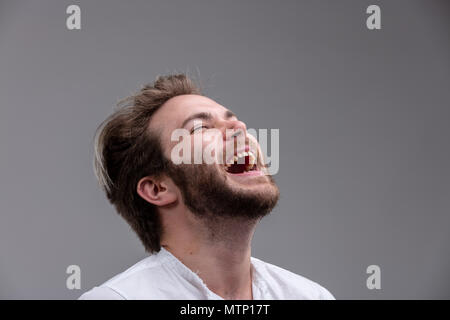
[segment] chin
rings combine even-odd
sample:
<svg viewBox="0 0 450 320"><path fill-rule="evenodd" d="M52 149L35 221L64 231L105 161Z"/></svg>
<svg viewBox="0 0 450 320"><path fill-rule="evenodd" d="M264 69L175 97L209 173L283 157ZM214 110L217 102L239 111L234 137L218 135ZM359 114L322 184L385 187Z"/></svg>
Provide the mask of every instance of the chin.
<svg viewBox="0 0 450 320"><path fill-rule="evenodd" d="M228 187L236 192L243 193L248 195L253 194L261 196L269 196L267 197L277 196L279 192L278 188L271 176L265 174L261 171L251 171L253 172L239 173L240 174L225 173L225 177L226 183Z"/></svg>

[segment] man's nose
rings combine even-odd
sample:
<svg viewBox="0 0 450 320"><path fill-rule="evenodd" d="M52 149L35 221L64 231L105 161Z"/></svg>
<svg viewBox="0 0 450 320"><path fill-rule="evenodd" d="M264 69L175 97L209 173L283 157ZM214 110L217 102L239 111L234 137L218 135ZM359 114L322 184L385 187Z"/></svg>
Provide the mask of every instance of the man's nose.
<svg viewBox="0 0 450 320"><path fill-rule="evenodd" d="M228 140L241 135L247 136L246 135L247 128L245 123L241 121L237 120L225 120L222 128L223 138L224 140Z"/></svg>

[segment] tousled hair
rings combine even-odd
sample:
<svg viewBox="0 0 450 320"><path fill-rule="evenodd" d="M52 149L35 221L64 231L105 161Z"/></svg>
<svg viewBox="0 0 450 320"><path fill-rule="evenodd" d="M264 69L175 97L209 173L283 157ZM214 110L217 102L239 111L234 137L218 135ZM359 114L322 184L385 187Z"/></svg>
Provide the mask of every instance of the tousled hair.
<svg viewBox="0 0 450 320"><path fill-rule="evenodd" d="M114 206L117 211L128 223L136 233L147 251L151 253L160 251L161 225L156 207L139 196L137 192L137 185L140 179L146 176L158 177L167 169L167 161L164 156L158 132L148 128L151 117L163 104L173 97L186 94L201 94L199 87L189 78L184 74L173 74L175 75L159 76L153 84L148 84L135 94L119 102L119 109L109 116L98 128L95 137L94 171L101 187L105 192L108 199Z"/></svg>

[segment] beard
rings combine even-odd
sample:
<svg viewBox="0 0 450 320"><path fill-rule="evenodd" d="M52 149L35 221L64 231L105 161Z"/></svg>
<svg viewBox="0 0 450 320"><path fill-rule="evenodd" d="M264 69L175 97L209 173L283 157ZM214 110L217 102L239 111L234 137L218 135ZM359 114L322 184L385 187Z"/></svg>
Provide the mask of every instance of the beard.
<svg viewBox="0 0 450 320"><path fill-rule="evenodd" d="M167 166L169 176L180 189L184 203L193 214L197 217L212 223L230 219L237 220L251 221L258 220L270 213L277 203L279 198L279 190L275 182L271 176L262 176L256 183L261 184L257 187L246 185L242 185L235 182L223 171L217 165L199 164L185 164L175 165L169 160ZM260 181L264 178L265 181Z"/></svg>

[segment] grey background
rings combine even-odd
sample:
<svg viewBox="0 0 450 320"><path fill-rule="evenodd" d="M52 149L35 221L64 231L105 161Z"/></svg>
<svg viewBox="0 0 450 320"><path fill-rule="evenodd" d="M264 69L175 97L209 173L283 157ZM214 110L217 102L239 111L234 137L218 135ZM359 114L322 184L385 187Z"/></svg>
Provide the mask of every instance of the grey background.
<svg viewBox="0 0 450 320"><path fill-rule="evenodd" d="M11 1L0 1L0 298L71 299L129 267L146 255L136 236L115 212L97 186L92 169L92 140L96 127L112 110L114 104L160 74L177 71L189 71L200 75L206 94L238 113L250 128L280 128L280 171L275 177L281 190L281 200L273 214L263 220L254 237L253 255L309 278L325 286L339 299L450 298L450 232L450 154L449 149L450 89L449 1L206 1ZM382 30L367 31L365 10L369 4L380 4L382 12ZM71 4L81 5L82 31L66 30L66 7ZM82 290L66 290L66 267L72 264L80 265L82 273ZM381 290L367 290L365 269L372 264L381 266Z"/></svg>

